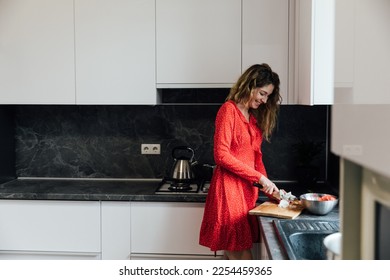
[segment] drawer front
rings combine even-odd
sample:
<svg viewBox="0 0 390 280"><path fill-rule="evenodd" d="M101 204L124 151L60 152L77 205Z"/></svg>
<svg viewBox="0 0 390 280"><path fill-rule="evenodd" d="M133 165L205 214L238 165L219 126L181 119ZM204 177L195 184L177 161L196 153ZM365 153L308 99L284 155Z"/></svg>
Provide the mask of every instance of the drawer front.
<svg viewBox="0 0 390 280"><path fill-rule="evenodd" d="M150 202L144 202L140 203L131 203L131 247L132 259L137 253L146 254L165 254L214 256L210 249L199 245L199 231L203 216L204 207L204 203L200 203Z"/></svg>
<svg viewBox="0 0 390 280"><path fill-rule="evenodd" d="M100 202L63 201L15 200L0 200L0 250L35 251L79 252L100 252Z"/></svg>
<svg viewBox="0 0 390 280"><path fill-rule="evenodd" d="M102 260L124 260L130 258L130 201L123 202L119 201L101 201L102 235Z"/></svg>

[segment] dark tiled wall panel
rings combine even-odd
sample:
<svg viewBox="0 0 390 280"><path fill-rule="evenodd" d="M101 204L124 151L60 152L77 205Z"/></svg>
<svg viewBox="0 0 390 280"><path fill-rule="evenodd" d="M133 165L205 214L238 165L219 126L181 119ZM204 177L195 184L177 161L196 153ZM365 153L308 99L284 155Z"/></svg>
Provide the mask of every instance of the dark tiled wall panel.
<svg viewBox="0 0 390 280"><path fill-rule="evenodd" d="M11 178L15 177L15 152L14 129L14 106L2 105L0 108L0 182L7 181Z"/></svg>
<svg viewBox="0 0 390 280"><path fill-rule="evenodd" d="M187 145L195 149L195 159L203 163L213 163L213 139L215 115L220 105L169 105L147 106L58 106L41 105L37 106L23 105L15 106L16 172L17 177L127 178L160 178L167 175L172 163L171 151L177 145ZM321 167L321 178L325 177L327 145L328 106L304 106L282 105L279 118L279 122L271 143L264 143L263 148L264 160L270 178L281 180L295 180L297 159L292 145L302 140L324 143L322 150L315 163ZM140 143L161 143L162 155L140 155Z"/></svg>

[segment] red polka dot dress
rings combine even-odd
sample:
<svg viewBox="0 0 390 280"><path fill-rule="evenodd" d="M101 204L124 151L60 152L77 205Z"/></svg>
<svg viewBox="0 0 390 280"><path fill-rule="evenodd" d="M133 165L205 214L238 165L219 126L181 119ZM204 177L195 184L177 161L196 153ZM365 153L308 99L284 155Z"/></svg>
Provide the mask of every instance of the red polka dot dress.
<svg viewBox="0 0 390 280"><path fill-rule="evenodd" d="M266 171L263 163L261 150L262 134L256 123L255 117L251 115L249 123L233 101L227 101L222 105L217 114L215 124L214 147L214 156L216 167L211 182L206 201L200 232L199 243L213 251L221 250L238 251L250 249L253 243L258 241L259 235L258 222L256 216L249 215L248 211L255 207L258 196L258 188L252 186L253 182L258 182L262 174L266 177Z"/></svg>

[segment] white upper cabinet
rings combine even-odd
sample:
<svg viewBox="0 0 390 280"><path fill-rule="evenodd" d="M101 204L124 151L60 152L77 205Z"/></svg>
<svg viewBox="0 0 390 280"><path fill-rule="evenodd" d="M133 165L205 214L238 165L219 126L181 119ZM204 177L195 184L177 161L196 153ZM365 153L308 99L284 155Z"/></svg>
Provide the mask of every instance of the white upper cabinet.
<svg viewBox="0 0 390 280"><path fill-rule="evenodd" d="M106 1L76 0L75 4L76 72L76 104L156 104L155 73L155 0L118 0Z"/></svg>
<svg viewBox="0 0 390 280"><path fill-rule="evenodd" d="M0 104L156 104L155 71L155 0L115 0L111 1L69 0L48 1L40 0L31 1L13 0L0 1Z"/></svg>
<svg viewBox="0 0 390 280"><path fill-rule="evenodd" d="M335 30L334 26L335 18L335 0L296 0L296 8L295 59L295 98L297 103L305 105L328 104L333 104L334 76L334 37Z"/></svg>
<svg viewBox="0 0 390 280"><path fill-rule="evenodd" d="M73 0L59 0L55 1L37 0L33 1L15 0L2 0L0 4L0 104L75 104L74 47Z"/></svg>
<svg viewBox="0 0 390 280"><path fill-rule="evenodd" d="M243 0L243 15L242 38L242 71L244 71L253 64L268 63L275 72L278 73L281 83L280 89L283 100L283 104L288 103L289 95L289 48L289 1L283 0Z"/></svg>
<svg viewBox="0 0 390 280"><path fill-rule="evenodd" d="M237 79L241 72L241 0L156 0L156 43L157 87L230 87Z"/></svg>

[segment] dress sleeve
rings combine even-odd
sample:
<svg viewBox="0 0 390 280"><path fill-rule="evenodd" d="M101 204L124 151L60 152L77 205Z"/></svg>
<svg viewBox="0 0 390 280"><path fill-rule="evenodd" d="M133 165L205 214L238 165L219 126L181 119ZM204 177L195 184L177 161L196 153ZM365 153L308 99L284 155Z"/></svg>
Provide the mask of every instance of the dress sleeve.
<svg viewBox="0 0 390 280"><path fill-rule="evenodd" d="M228 104L224 104L220 109L217 114L215 125L214 144L214 157L216 164L222 167L240 177L251 182L258 182L262 174L258 171L243 162L235 157L230 151L234 134L234 123L236 115L236 110L233 106Z"/></svg>

